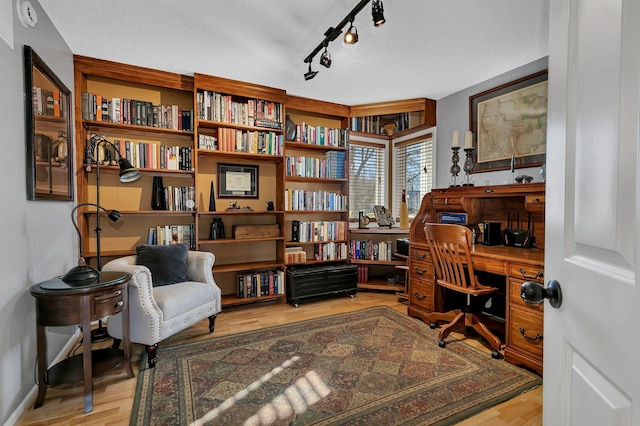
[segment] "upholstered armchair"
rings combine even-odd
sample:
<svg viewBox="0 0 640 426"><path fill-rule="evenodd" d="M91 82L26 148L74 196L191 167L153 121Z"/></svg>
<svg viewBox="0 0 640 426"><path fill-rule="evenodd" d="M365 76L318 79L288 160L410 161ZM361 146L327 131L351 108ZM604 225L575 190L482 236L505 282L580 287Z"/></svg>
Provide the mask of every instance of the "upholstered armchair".
<svg viewBox="0 0 640 426"><path fill-rule="evenodd" d="M131 274L129 289L130 337L132 342L145 345L150 369L156 366L158 343L204 319L209 318L209 333L213 332L217 314L221 311L221 292L213 278L212 270L215 259L214 255L208 252L188 251L185 256L186 260L186 277L182 277L185 281L160 285L154 283L151 270L146 266L136 263L136 256L129 256L113 260L104 265L103 271L123 271ZM122 335L122 321L121 314L108 318L108 333L116 339L115 346L119 346ZM138 263L140 263L140 248L138 254ZM177 268L171 267L171 273ZM155 275L160 278L160 272ZM161 262L166 266L167 261Z"/></svg>

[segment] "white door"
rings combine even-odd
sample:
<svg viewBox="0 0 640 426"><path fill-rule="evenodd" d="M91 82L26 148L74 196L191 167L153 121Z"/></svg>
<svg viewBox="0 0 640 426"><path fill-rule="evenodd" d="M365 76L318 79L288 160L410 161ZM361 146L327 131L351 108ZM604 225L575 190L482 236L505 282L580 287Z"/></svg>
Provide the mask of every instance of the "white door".
<svg viewBox="0 0 640 426"><path fill-rule="evenodd" d="M640 425L640 297L638 271L640 256L638 233L640 226L638 159L640 111L640 0L550 0L549 106L548 117L545 280L556 279L563 289L563 304L556 310L545 301L544 324L544 398L543 415L545 425Z"/></svg>

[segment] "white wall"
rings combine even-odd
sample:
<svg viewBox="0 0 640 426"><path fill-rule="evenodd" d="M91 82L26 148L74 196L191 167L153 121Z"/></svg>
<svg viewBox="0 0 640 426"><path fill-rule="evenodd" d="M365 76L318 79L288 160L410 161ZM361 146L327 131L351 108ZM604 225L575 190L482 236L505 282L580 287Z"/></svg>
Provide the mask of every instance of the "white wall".
<svg viewBox="0 0 640 426"><path fill-rule="evenodd" d="M441 99L437 99L437 141L436 162L437 166L436 187L440 188L449 186L451 178L450 170L452 153L451 146L451 138L454 130L459 130L462 138L465 130L469 130L469 97L520 78L548 68L548 58L545 57L463 90ZM492 181L492 185L513 183L512 173L509 170L479 173L475 173L471 175L476 186L485 185L485 181ZM539 166L534 168L517 168L514 176L525 175L533 176L535 182L542 182ZM461 168L464 161L464 153L462 153L460 164ZM464 171L458 175L464 177Z"/></svg>
<svg viewBox="0 0 640 426"><path fill-rule="evenodd" d="M28 29L22 26L15 14L15 0L0 0L3 4L1 11L12 11L13 23L13 49L0 37L0 142L4 162L0 168L0 186L2 243L0 249L0 339L0 424L6 423L24 399L34 388L34 374L36 355L35 299L29 294L29 288L37 283L63 273L75 264L76 251L75 234L69 216L74 204L70 202L26 201L26 182L23 62L22 45L30 45L69 89L73 91L73 60L71 52L36 0L30 0L36 9L39 21L36 27ZM48 359L53 359L72 335L72 326L48 329ZM3 32L12 30L5 27Z"/></svg>

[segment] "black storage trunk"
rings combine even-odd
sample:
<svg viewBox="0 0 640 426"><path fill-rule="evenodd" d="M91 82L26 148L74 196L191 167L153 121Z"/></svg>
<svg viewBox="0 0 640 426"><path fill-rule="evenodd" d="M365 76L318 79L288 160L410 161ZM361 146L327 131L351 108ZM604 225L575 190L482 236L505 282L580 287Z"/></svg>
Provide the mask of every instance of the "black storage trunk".
<svg viewBox="0 0 640 426"><path fill-rule="evenodd" d="M288 267L286 275L286 289L287 301L297 306L300 300L313 297L343 293L347 293L353 296L357 291L357 269L355 265L347 264L335 264L331 265L317 265Z"/></svg>

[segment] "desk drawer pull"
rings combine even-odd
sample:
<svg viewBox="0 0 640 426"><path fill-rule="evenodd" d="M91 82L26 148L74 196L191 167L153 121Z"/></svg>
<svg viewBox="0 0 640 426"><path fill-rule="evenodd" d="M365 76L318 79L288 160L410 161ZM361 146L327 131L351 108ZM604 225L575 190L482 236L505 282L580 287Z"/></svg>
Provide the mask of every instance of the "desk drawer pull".
<svg viewBox="0 0 640 426"><path fill-rule="evenodd" d="M543 272L539 270L535 276L528 276L526 273L525 269L522 268L519 270L523 278L528 279L535 279L542 278L543 276Z"/></svg>
<svg viewBox="0 0 640 426"><path fill-rule="evenodd" d="M421 270L416 267L414 267L414 270L416 274L420 275L424 275L427 271L427 269L421 269Z"/></svg>
<svg viewBox="0 0 640 426"><path fill-rule="evenodd" d="M427 257L426 253L420 254L416 252L414 252L414 257L417 259L425 259Z"/></svg>
<svg viewBox="0 0 640 426"><path fill-rule="evenodd" d="M124 304L125 303L121 300L122 301L118 301L115 306L118 307L118 308L123 306Z"/></svg>
<svg viewBox="0 0 640 426"><path fill-rule="evenodd" d="M420 296L418 292L414 292L414 296L419 300L423 300L427 297L426 294L421 295Z"/></svg>
<svg viewBox="0 0 640 426"><path fill-rule="evenodd" d="M117 290L115 293L115 296L119 296L123 293L122 292L121 290Z"/></svg>
<svg viewBox="0 0 640 426"><path fill-rule="evenodd" d="M535 338L531 337L527 335L525 329L522 327L520 327L519 331L526 340L535 342L539 341L543 339L543 335L541 334L537 334Z"/></svg>

